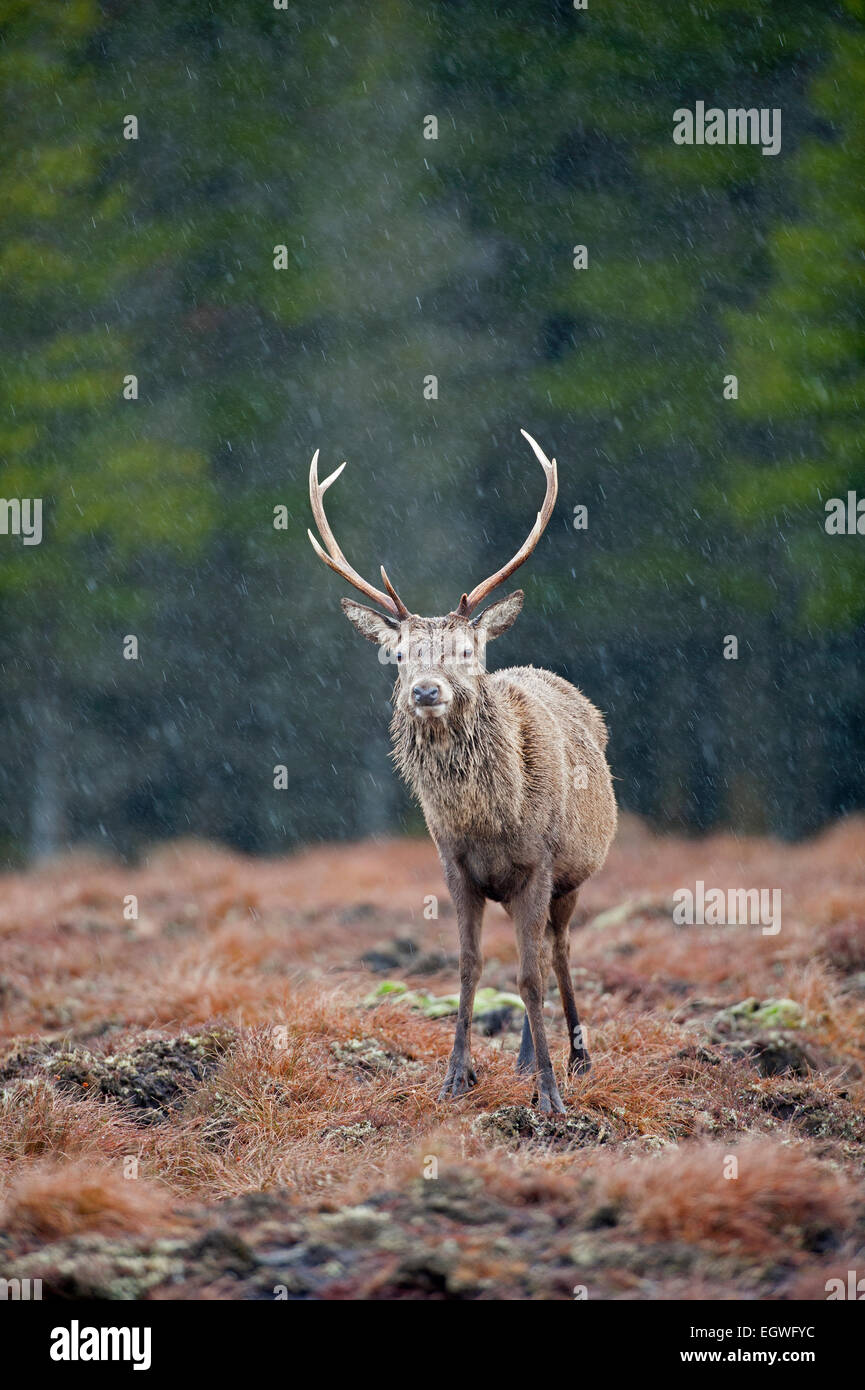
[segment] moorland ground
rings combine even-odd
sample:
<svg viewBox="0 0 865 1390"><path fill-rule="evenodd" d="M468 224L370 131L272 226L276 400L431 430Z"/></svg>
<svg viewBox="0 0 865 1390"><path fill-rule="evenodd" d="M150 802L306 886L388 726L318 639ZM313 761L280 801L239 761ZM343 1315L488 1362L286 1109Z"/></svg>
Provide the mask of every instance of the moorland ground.
<svg viewBox="0 0 865 1390"><path fill-rule="evenodd" d="M0 1179L0 1276L43 1279L43 1297L158 1298L484 1299L635 1298L825 1299L825 1282L865 1263L865 820L850 818L802 845L721 834L701 841L659 836L626 818L605 869L583 889L571 955L594 1070L562 1086L569 1116L543 1120L531 1107L531 1083L513 1073L522 1015L515 1000L516 948L509 918L490 904L474 1049L479 1085L456 1103L437 1100L452 1037L451 995L458 986L456 924L432 845L423 838L322 846L268 861L190 842L158 848L134 869L78 853L2 879L0 895ZM782 890L782 928L676 926L670 898L699 879L709 886ZM561 1086L567 1042L551 980L547 1020Z"/></svg>

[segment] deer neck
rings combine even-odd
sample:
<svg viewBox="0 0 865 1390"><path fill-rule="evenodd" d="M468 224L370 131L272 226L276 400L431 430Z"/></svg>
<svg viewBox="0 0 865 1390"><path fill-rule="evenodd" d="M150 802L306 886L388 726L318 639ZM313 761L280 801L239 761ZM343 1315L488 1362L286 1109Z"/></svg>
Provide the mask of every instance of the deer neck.
<svg viewBox="0 0 865 1390"><path fill-rule="evenodd" d="M391 723L394 759L398 769L421 803L431 832L435 835L501 833L502 819L512 819L522 794L514 763L514 751L507 741L499 693L482 683L476 700L452 710L447 720L417 720L396 705Z"/></svg>

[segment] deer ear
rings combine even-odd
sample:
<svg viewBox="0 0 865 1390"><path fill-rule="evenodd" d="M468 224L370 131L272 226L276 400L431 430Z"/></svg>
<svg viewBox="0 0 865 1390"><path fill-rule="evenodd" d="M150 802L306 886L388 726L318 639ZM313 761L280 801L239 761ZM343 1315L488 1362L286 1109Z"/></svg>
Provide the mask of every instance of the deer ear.
<svg viewBox="0 0 865 1390"><path fill-rule="evenodd" d="M373 609L344 597L340 602L345 615L360 634L369 641L382 645L390 641L394 632L399 632L400 623L397 619L380 613Z"/></svg>
<svg viewBox="0 0 865 1390"><path fill-rule="evenodd" d="M476 618L472 620L472 626L484 633L488 641L497 637L510 628L522 610L524 599L524 592L520 589L493 603Z"/></svg>

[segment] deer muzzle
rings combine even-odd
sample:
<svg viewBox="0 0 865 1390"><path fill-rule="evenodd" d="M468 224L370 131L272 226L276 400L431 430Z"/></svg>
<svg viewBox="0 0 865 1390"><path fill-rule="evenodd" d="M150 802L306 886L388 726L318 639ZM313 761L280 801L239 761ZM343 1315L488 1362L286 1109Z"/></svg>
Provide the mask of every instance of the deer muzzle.
<svg viewBox="0 0 865 1390"><path fill-rule="evenodd" d="M446 710L452 699L452 691L447 680L425 677L415 681L411 688L410 700L412 711L417 717L440 717Z"/></svg>

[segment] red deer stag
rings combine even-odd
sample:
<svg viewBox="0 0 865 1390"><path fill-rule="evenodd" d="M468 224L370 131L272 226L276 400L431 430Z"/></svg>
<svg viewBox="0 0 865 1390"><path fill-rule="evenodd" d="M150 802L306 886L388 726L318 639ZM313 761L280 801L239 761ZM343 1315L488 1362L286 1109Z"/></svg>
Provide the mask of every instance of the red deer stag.
<svg viewBox="0 0 865 1390"><path fill-rule="evenodd" d="M310 502L324 547L308 532L318 557L384 611L342 598L342 609L361 635L380 646L398 665L391 727L396 765L421 804L457 912L460 950L460 998L454 1045L440 1097L459 1096L476 1083L469 1046L473 1004L482 967L481 926L486 898L502 903L514 921L519 953L518 987L527 1010L516 1069L535 1076L540 1111L565 1113L551 1061L542 1012L551 955L570 1037L569 1074L588 1071L590 1062L580 1026L569 965L569 927L580 887L604 862L616 828L616 804L604 751L608 738L602 715L581 693L558 675L529 666L486 672L485 644L511 627L523 607L523 591L515 591L473 616L478 606L530 556L550 519L557 495L557 469L527 432L522 431L545 471L546 497L528 538L510 561L462 598L455 610L440 618L410 614L382 568L383 591L366 582L345 559L325 515L323 496L346 465L319 483L317 450L310 468Z"/></svg>

